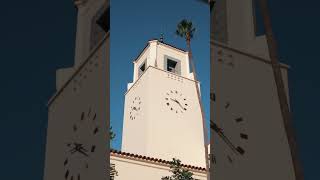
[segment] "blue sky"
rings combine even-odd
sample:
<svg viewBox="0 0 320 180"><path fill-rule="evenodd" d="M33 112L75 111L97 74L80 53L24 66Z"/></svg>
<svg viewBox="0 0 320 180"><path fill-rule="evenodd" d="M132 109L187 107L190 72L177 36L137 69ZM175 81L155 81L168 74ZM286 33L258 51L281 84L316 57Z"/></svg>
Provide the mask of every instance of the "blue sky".
<svg viewBox="0 0 320 180"><path fill-rule="evenodd" d="M150 39L159 38L161 33L163 33L165 42L181 48L185 49L186 45L185 40L175 35L176 24L183 19L191 20L196 28L196 32L191 44L197 70L198 77L201 83L202 98L207 122L209 119L209 92L210 84L209 80L210 70L210 64L209 57L210 53L209 44L209 8L204 4L197 1L175 0L147 1L143 0L127 1L119 0L111 2L111 17L110 44L111 60L110 64L111 70L110 74L111 76L110 84L111 124L116 134L116 138L112 143L112 147L116 149L121 149L121 143L122 129L124 106L124 94L126 91L127 83L132 82L133 74L133 61L142 50Z"/></svg>

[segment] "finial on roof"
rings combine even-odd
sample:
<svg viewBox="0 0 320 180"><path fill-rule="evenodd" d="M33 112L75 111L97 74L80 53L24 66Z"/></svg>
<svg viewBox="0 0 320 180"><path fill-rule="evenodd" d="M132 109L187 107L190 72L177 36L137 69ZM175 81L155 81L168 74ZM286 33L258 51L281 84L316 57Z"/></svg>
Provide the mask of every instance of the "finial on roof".
<svg viewBox="0 0 320 180"><path fill-rule="evenodd" d="M162 42L162 44L164 40L164 36L163 33L161 33L160 38L160 42Z"/></svg>

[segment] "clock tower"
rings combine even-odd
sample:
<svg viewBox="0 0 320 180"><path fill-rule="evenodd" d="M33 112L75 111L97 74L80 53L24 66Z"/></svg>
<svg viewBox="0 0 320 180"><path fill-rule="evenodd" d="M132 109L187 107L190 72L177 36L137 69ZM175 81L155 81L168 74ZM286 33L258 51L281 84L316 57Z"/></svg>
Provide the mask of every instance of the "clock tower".
<svg viewBox="0 0 320 180"><path fill-rule="evenodd" d="M174 158L180 159L183 163L206 168L204 134L200 105L197 98L196 85L199 86L199 82L195 82L193 74L189 69L189 64L188 53L180 49L156 40L151 40L133 63L134 67L133 82L128 84L127 92L125 94L124 117L123 126L122 151L144 155L149 157L158 158L170 161Z"/></svg>
<svg viewBox="0 0 320 180"><path fill-rule="evenodd" d="M48 121L44 179L47 180L104 180L108 179L109 156L107 156L108 134L108 115L106 110L108 107L108 90L107 86L108 80L107 72L109 60L109 18L110 14L109 1L103 0L74 0L78 12L77 23L76 45L75 60L73 67L56 70L56 92L49 101L48 106Z"/></svg>
<svg viewBox="0 0 320 180"><path fill-rule="evenodd" d="M255 6L252 0L225 0L223 1L216 1L216 5L212 14L211 41L211 113L211 145L211 179L216 180L240 180L244 179L253 180L294 180L299 179L295 174L294 162L296 158L291 148L289 140L292 135L287 132L286 123L282 117L280 103L275 79L267 42L265 35L257 36L255 26ZM289 101L288 76L289 66L284 64L280 63L280 69L285 91L285 98Z"/></svg>

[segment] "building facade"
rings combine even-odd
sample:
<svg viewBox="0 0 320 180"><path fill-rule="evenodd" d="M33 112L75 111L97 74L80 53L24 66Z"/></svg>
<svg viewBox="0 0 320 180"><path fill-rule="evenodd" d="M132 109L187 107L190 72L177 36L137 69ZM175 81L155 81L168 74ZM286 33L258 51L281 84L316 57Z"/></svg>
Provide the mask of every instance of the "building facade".
<svg viewBox="0 0 320 180"><path fill-rule="evenodd" d="M123 130L121 152L117 153L111 153L111 163L114 164L118 174L114 179L127 179L130 177L139 177L143 179L160 179L164 176L169 175L169 163L174 158L181 160L185 167L191 171L197 179L207 179L206 171L205 142L200 105L197 98L196 86L200 86L199 82L194 80L194 76L189 67L189 63L188 52L157 40L150 40L134 62L133 82L128 84L127 91L125 94L124 113Z"/></svg>
<svg viewBox="0 0 320 180"><path fill-rule="evenodd" d="M284 121L282 117L276 84L268 48L267 40L265 35L257 35L255 5L253 0L225 0L216 2L211 18L212 23L211 30L211 110L211 160L212 166L210 177L216 180L251 179L268 180L296 180L292 156ZM280 63L282 78L288 101L289 101L288 78L288 72L289 66Z"/></svg>
<svg viewBox="0 0 320 180"><path fill-rule="evenodd" d="M56 73L56 92L50 100L48 104L48 123L45 164L44 177L45 180L56 180L60 179L69 180L104 180L108 179L107 172L109 164L109 156L106 157L108 137L107 123L108 115L106 109L108 106L108 91L107 84L109 80L106 73L109 65L109 18L110 14L109 1L103 0L76 0L75 3L78 13L77 22L77 32L75 57L74 66L69 68L59 69Z"/></svg>

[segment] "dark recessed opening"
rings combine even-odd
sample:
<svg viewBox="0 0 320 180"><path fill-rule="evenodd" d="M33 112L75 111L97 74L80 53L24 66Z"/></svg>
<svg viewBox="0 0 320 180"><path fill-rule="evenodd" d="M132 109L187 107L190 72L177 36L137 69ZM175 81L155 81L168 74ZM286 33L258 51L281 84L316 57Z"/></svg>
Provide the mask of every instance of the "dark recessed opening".
<svg viewBox="0 0 320 180"><path fill-rule="evenodd" d="M106 32L108 32L110 28L110 8L107 8L99 18L97 21L97 24Z"/></svg>
<svg viewBox="0 0 320 180"><path fill-rule="evenodd" d="M139 78L143 73L144 72L146 67L145 62L141 65L140 65L138 74Z"/></svg>
<svg viewBox="0 0 320 180"><path fill-rule="evenodd" d="M177 62L169 59L167 61L167 71L175 73L176 71Z"/></svg>
<svg viewBox="0 0 320 180"><path fill-rule="evenodd" d="M145 70L145 62L140 68L140 70L144 72Z"/></svg>

